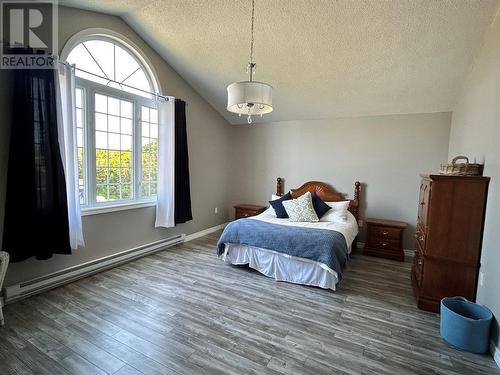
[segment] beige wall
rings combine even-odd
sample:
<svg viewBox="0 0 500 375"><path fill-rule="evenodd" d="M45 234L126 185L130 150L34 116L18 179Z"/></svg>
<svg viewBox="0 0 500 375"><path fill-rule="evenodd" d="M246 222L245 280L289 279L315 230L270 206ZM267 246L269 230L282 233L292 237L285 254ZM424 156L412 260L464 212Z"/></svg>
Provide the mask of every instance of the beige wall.
<svg viewBox="0 0 500 375"><path fill-rule="evenodd" d="M324 120L292 121L246 126L235 126L231 128L232 169L232 203L267 203L276 186L276 177L285 177L285 190L296 187L309 180L320 180L330 183L340 191L352 197L354 181L359 180L363 185L361 214L363 218L374 217L407 221L410 226L406 233L405 247L414 248L414 231L418 197L419 173L436 172L440 163L447 159L450 124L450 113L379 116Z"/></svg>
<svg viewBox="0 0 500 375"><path fill-rule="evenodd" d="M449 152L450 157L460 154L466 155L477 160L485 162L484 176L491 176L487 206L481 262L481 271L484 275L484 284L478 286L477 295L477 301L489 307L497 318L500 319L500 169L500 20L498 14L496 19L487 32L481 49L476 59L472 69L464 85L462 94L453 112ZM494 339L498 348L500 344L498 328L498 322L494 326Z"/></svg>
<svg viewBox="0 0 500 375"><path fill-rule="evenodd" d="M84 232L86 247L69 256L54 256L51 260L45 261L28 260L24 262L10 265L5 285L9 285L36 277L87 261L171 236L175 233L193 233L226 222L228 218L226 208L229 204L228 193L228 130L230 125L185 82L181 77L124 22L120 18L61 6L59 16L59 45L61 50L68 38L86 28L106 28L122 34L133 42L148 56L156 71L165 94L181 98L187 102L188 141L190 157L191 191L194 220L170 230L153 228L155 207L89 216L83 218ZM10 121L2 121L10 117L7 93L5 80L2 80L0 107L0 225L3 229L3 208L7 157L6 148ZM214 214L214 207L219 207L219 214ZM29 233L28 226L25 233Z"/></svg>

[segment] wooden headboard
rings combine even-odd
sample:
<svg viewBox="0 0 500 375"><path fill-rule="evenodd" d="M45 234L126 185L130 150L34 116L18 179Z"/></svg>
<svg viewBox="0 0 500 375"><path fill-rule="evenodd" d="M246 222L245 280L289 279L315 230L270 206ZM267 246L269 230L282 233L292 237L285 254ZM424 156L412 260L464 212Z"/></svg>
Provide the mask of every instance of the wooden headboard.
<svg viewBox="0 0 500 375"><path fill-rule="evenodd" d="M295 198L302 195L307 192L316 193L316 195L324 201L334 202L339 201L346 201L345 195L339 192L329 185L323 182L315 181L308 181L298 188L290 190L292 197ZM349 210L355 217L357 221L359 217L359 208L361 185L359 181L356 181L354 185L354 194L353 199L350 200ZM282 196L284 192L283 185L283 178L277 178L277 186L276 195Z"/></svg>

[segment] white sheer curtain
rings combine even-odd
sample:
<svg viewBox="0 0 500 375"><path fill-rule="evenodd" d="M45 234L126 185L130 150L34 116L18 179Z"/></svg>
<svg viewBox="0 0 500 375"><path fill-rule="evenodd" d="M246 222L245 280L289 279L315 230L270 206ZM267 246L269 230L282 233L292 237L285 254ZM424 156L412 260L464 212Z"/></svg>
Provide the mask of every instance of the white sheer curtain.
<svg viewBox="0 0 500 375"><path fill-rule="evenodd" d="M157 199L155 227L171 227L175 226L174 213L174 169L175 147L175 98L170 97L168 101L160 100L158 106L158 117L159 121L158 138L158 166L157 189Z"/></svg>
<svg viewBox="0 0 500 375"><path fill-rule="evenodd" d="M61 156L65 174L67 199L70 243L72 250L84 245L80 205L78 177L78 168L76 138L75 72L72 67L64 64L60 64L56 71L56 82L58 89L56 96L58 124L58 137Z"/></svg>

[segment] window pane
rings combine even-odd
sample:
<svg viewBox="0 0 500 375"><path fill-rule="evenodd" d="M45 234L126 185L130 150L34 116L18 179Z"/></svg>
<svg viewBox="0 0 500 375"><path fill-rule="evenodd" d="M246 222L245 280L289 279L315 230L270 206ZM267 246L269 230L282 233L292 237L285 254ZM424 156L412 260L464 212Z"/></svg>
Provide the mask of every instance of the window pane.
<svg viewBox="0 0 500 375"><path fill-rule="evenodd" d="M114 47L113 43L107 41L95 40L91 40L83 43L92 56L95 60L99 67L100 73L101 76L105 76L110 79L114 79Z"/></svg>
<svg viewBox="0 0 500 375"><path fill-rule="evenodd" d="M107 185L97 185L96 190L96 202L104 202L108 200L108 196Z"/></svg>
<svg viewBox="0 0 500 375"><path fill-rule="evenodd" d="M121 121L121 133L124 134L128 134L132 135L132 120L122 118Z"/></svg>
<svg viewBox="0 0 500 375"><path fill-rule="evenodd" d="M98 195L96 202L103 202L115 200L133 199L133 156L133 132L132 121L128 118L121 117L121 109L126 108L129 116L133 111L133 103L128 101L109 97L105 97L107 105L106 111L101 114L95 113L96 117L103 116L102 122L106 122L107 126L106 131L99 130L96 123L96 180Z"/></svg>
<svg viewBox="0 0 500 375"><path fill-rule="evenodd" d="M157 130L158 126L157 121L157 113L156 109L145 107L141 108L142 119L141 128L142 128L141 141L142 146L141 155L142 177L141 175L142 185L142 197L154 197L156 194L157 166L157 151L158 153Z"/></svg>
<svg viewBox="0 0 500 375"><path fill-rule="evenodd" d="M118 134L110 133L108 134L109 140L109 149L112 150L119 150L120 148L120 135Z"/></svg>
<svg viewBox="0 0 500 375"><path fill-rule="evenodd" d="M156 124L158 123L158 119L157 110L155 109L150 109L150 121L152 124Z"/></svg>
<svg viewBox="0 0 500 375"><path fill-rule="evenodd" d="M75 94L76 102L76 108L84 108L82 107L83 103L82 97L83 93L83 90L78 88L77 90L76 88L76 96Z"/></svg>
<svg viewBox="0 0 500 375"><path fill-rule="evenodd" d="M131 120L132 116L132 103L125 101L122 100L121 103L121 117L130 118Z"/></svg>
<svg viewBox="0 0 500 375"><path fill-rule="evenodd" d="M132 136L124 135L122 135L121 138L121 150L131 150L132 148Z"/></svg>
<svg viewBox="0 0 500 375"><path fill-rule="evenodd" d="M111 132L116 133L120 133L120 118L117 116L108 116L108 131Z"/></svg>
<svg viewBox="0 0 500 375"><path fill-rule="evenodd" d="M97 167L101 167L108 166L108 150L97 149L96 152L96 165Z"/></svg>
<svg viewBox="0 0 500 375"><path fill-rule="evenodd" d="M143 106L141 112L141 117L142 121L147 122L149 122L149 108Z"/></svg>
<svg viewBox="0 0 500 375"><path fill-rule="evenodd" d="M150 135L149 130L149 123L147 122L142 122L142 137L147 138L149 138Z"/></svg>
<svg viewBox="0 0 500 375"><path fill-rule="evenodd" d="M107 184L108 182L108 168L106 167L97 167L96 170L96 183L99 184Z"/></svg>
<svg viewBox="0 0 500 375"><path fill-rule="evenodd" d="M95 96L95 111L105 113L107 112L107 97L103 95L97 94Z"/></svg>
<svg viewBox="0 0 500 375"><path fill-rule="evenodd" d="M95 116L95 126L96 130L107 131L107 116L104 114L100 113L96 113Z"/></svg>
<svg viewBox="0 0 500 375"><path fill-rule="evenodd" d="M81 70L76 69L76 75L103 85L109 86L145 97L152 98L150 93L153 89L150 84L147 71L141 66L136 58L131 53L112 41L104 40L88 40L77 45L70 53L67 60L71 64L75 64L77 68L90 72L88 74ZM102 106L97 109L97 103L96 102L96 110L102 110ZM128 87L121 84L125 84L133 87Z"/></svg>
<svg viewBox="0 0 500 375"><path fill-rule="evenodd" d="M120 183L120 168L119 168L114 167L109 169L109 175L108 180L109 184L116 184Z"/></svg>
<svg viewBox="0 0 500 375"><path fill-rule="evenodd" d="M96 131L96 148L99 149L108 149L108 145L107 134L106 132Z"/></svg>
<svg viewBox="0 0 500 375"><path fill-rule="evenodd" d="M80 204L85 205L87 202L87 191L86 168L86 151L85 133L86 127L84 115L85 104L84 99L84 90L81 88L76 88L75 92L76 104L76 141L77 151L78 173L78 184Z"/></svg>
<svg viewBox="0 0 500 375"><path fill-rule="evenodd" d="M83 116L82 109L77 107L76 110L76 123L77 127L83 128Z"/></svg>
<svg viewBox="0 0 500 375"><path fill-rule="evenodd" d="M119 116L120 114L120 100L115 98L109 97L108 100L108 113L114 115Z"/></svg>

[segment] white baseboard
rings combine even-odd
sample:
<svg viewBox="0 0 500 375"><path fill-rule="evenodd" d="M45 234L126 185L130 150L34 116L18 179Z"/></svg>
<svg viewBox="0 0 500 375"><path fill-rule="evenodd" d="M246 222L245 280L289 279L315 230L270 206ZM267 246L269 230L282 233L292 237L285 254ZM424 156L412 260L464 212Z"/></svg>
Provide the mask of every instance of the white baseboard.
<svg viewBox="0 0 500 375"><path fill-rule="evenodd" d="M186 237L185 233L173 237L137 247L71 267L32 280L9 286L4 288L4 302L9 303L74 281L103 271L159 251L184 242Z"/></svg>
<svg viewBox="0 0 500 375"><path fill-rule="evenodd" d="M108 256L97 259L38 278L10 286L4 288L4 297L0 297L0 303L10 303L21 299L74 281L120 265L151 254L183 242L190 241L222 229L228 224L225 223L188 235L183 234L127 250Z"/></svg>
<svg viewBox="0 0 500 375"><path fill-rule="evenodd" d="M222 224L194 233L185 236L185 242L187 242L212 233L222 229L229 223L227 222Z"/></svg>
<svg viewBox="0 0 500 375"><path fill-rule="evenodd" d="M490 342L490 352L494 360L499 368L500 368L500 348L496 346L492 339Z"/></svg>

